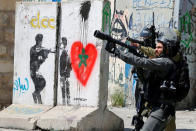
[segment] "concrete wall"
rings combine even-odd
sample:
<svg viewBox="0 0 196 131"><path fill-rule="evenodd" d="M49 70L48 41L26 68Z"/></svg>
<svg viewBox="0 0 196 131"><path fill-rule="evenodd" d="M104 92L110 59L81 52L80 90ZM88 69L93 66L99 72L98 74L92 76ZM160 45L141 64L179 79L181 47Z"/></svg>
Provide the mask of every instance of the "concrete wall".
<svg viewBox="0 0 196 131"><path fill-rule="evenodd" d="M189 1L183 0L179 0L181 1L176 1L175 9L174 12L174 16L173 27L180 30L182 37L181 43L181 47L183 51L183 54L187 57L187 61L189 66L189 72L191 88L187 97L184 101L178 104L179 108L189 108L189 109L196 106L196 104L194 101L196 98L196 93L195 95L196 89L196 1L192 0L187 0Z"/></svg>
<svg viewBox="0 0 196 131"><path fill-rule="evenodd" d="M77 1L79 2L74 2L62 3L61 37L67 39L67 44L66 48L63 48L63 43L61 38L60 51L59 71L58 92L58 104L65 104L89 106L97 106L98 104L99 87L100 87L99 81L100 71L100 58L102 45L97 43L97 39L93 35L95 30L101 30L102 26L102 16L103 2L101 1L83 2Z"/></svg>
<svg viewBox="0 0 196 131"><path fill-rule="evenodd" d="M13 104L32 104L36 103L49 105L53 105L54 91L54 80L55 58L55 53L49 51L55 51L56 45L56 25L57 7L57 3L44 3L46 4L36 3L32 4L26 3L17 3L16 8L15 46L14 58L14 72L13 95ZM37 45L38 34L42 35L42 40L41 46Z"/></svg>
<svg viewBox="0 0 196 131"><path fill-rule="evenodd" d="M92 106L97 107L100 103L106 106L107 98L107 91L108 61L104 60L108 58L103 47L102 49L103 42L95 37L94 36L94 31L99 30L108 31L109 23L109 16L104 14L111 14L110 9L110 3L101 1L70 1L68 2L63 2L60 4L49 2L33 3L29 2L17 3L16 8L15 40L14 71L13 94L13 104L25 104L64 105L69 105ZM100 66L104 66L104 68L100 70Z"/></svg>
<svg viewBox="0 0 196 131"><path fill-rule="evenodd" d="M154 0L153 1L149 0L111 0L111 4L112 18L111 22L112 27L110 31L114 33L115 25L115 21L118 17L121 18L122 23L125 27L121 30L117 30L119 35L123 35L127 34L131 37L137 37L142 28L148 23L152 23L152 12L155 11L155 25L157 29L159 26L168 27L170 22L170 26L173 26L175 28L180 28L180 19L187 11L190 13L185 16L187 17L191 16L191 30L193 38L188 47L182 46L184 49L184 54L187 55L189 63L191 86L191 91L189 92L189 96L185 102L190 108L193 104L194 106L193 99L195 99L195 85L196 81L195 74L195 49L194 45L195 41L195 5L194 0L185 1L175 1L175 7L171 0L166 0L162 1ZM17 78L13 80L13 74L14 42L14 32L15 20L14 16L15 10L15 0L0 0L0 52L0 89L1 94L0 99L1 104L10 104L12 97L13 82L19 80ZM108 80L109 88L109 104L111 104L111 100L110 97L113 93L116 88L121 90L124 92L125 100L125 105L133 104L134 102L135 80L130 72L132 68L131 66L115 58L110 58L110 63L109 82ZM34 103L33 99L31 95L35 87L31 87L25 94L28 92L30 96L29 100L32 104ZM86 90L86 87L91 79L91 75L95 73L96 63L87 83L84 87L80 84L82 88ZM61 94L57 97L59 98L58 104L62 104L62 98L61 87L57 92ZM70 75L76 83L80 83L72 70ZM21 84L25 85L25 78L20 78ZM173 25L171 25L172 19L172 13L173 7L177 13L173 12ZM36 32L31 38L33 43L30 44L36 44L32 37L35 37ZM190 34L184 33L183 37L184 36L190 36ZM28 79L31 79L28 70ZM69 56L71 46L69 46ZM61 38L62 37L67 35L62 34ZM33 85L32 80L28 80L31 81L31 85ZM68 37L68 45L70 41ZM60 74L59 76L59 83L60 81ZM15 91L19 93L21 91ZM36 12L34 15L37 16ZM179 9L177 7L180 5ZM44 34L44 39L46 37ZM92 42L96 45L94 41ZM88 31L90 30L88 27ZM81 41L83 40L79 39ZM44 93L44 91L41 92ZM21 94L24 95L24 93Z"/></svg>

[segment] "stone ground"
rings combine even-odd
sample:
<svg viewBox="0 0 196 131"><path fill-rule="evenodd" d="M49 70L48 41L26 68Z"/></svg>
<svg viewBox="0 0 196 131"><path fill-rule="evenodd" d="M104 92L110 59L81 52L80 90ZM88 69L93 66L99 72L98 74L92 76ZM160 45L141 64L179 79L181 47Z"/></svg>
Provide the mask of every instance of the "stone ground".
<svg viewBox="0 0 196 131"><path fill-rule="evenodd" d="M176 114L176 128L177 130L175 131L196 131L196 110L192 111L189 111L186 110L182 111L177 111ZM123 131L132 131L134 129L132 125L131 127L131 123L132 117L135 113L136 114L135 108L131 107L120 108L116 107L109 107L109 109L120 117L124 120L124 126L125 130Z"/></svg>

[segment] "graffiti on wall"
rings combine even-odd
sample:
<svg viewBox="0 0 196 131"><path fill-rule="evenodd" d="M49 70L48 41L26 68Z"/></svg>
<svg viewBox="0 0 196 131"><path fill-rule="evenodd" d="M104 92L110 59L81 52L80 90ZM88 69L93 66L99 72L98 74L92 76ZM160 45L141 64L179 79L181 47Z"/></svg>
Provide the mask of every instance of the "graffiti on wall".
<svg viewBox="0 0 196 131"><path fill-rule="evenodd" d="M115 10L115 13L112 21L111 32L111 36L116 39L121 41L124 42L126 41L126 37L128 36L128 10ZM121 87L123 87L125 83L124 71L125 65L120 63L123 63L118 61L117 62L116 58L110 58L113 59L110 64L112 65L110 69L110 81L116 84ZM123 51L126 49L118 45L117 49L118 48Z"/></svg>
<svg viewBox="0 0 196 131"><path fill-rule="evenodd" d="M109 27L109 33L111 33L111 24L110 26L111 22L111 13L110 2L107 2L104 7L103 10L102 26L102 31L104 32L105 31L105 27Z"/></svg>
<svg viewBox="0 0 196 131"><path fill-rule="evenodd" d="M40 113L44 111L43 109L39 108L31 108L23 107L11 106L6 109L7 110L11 113L13 113L16 114L14 113L21 114L30 115Z"/></svg>
<svg viewBox="0 0 196 131"><path fill-rule="evenodd" d="M60 81L61 85L62 97L62 101L63 105L68 104L70 104L70 91L69 86L70 86L68 78L70 77L70 73L72 69L71 66L71 62L70 58L68 54L68 51L66 49L67 43L67 39L66 37L62 37L62 41L61 46L63 47L59 49L63 51L62 52L60 56Z"/></svg>
<svg viewBox="0 0 196 131"><path fill-rule="evenodd" d="M111 66L110 64L109 75L109 81L112 83L116 84L121 87L123 87L125 83L123 82L125 82L124 79L125 79L124 76L124 65L123 67L124 63L122 66L122 62L120 62L116 59L118 58L111 58L110 62Z"/></svg>
<svg viewBox="0 0 196 131"><path fill-rule="evenodd" d="M130 15L129 24L129 30L130 28L129 33L130 31L129 36L133 38L136 38L141 37L139 35L143 28L144 27L148 25L152 25L153 23L153 15L152 10L148 10L146 11L141 9L140 11L133 12L131 16ZM168 15L170 14L167 14L163 11L158 12L160 13L153 12L155 13L154 18L155 25L157 30L162 27L169 27L170 23L171 23L170 21L170 17Z"/></svg>
<svg viewBox="0 0 196 131"><path fill-rule="evenodd" d="M114 38L118 40L126 42L125 41L125 40L128 35L128 10L116 10L114 16L113 21L112 19L111 35Z"/></svg>
<svg viewBox="0 0 196 131"><path fill-rule="evenodd" d="M192 5L191 9L187 9L187 10L184 15L180 16L179 22L180 20L180 31L182 35L182 39L181 42L188 48L190 45L191 41L193 41L193 40L196 35L195 27L196 21L196 8L195 8L193 3L191 3L191 7ZM184 12L184 7L181 11L181 14L183 10ZM188 8L187 6L186 8Z"/></svg>
<svg viewBox="0 0 196 131"><path fill-rule="evenodd" d="M91 7L91 3L90 1L86 1L82 3L81 4L80 11L79 13L81 17L81 41L77 41L72 44L71 51L71 62L73 70L75 73L76 77L80 83L85 87L89 78L95 63L97 56L97 50L93 43L88 43L87 40L88 29L87 25L89 14ZM80 88L79 86L78 88Z"/></svg>
<svg viewBox="0 0 196 131"><path fill-rule="evenodd" d="M55 19L54 18L50 18L46 16L42 17L40 17L40 12L38 12L36 16L34 16L31 18L30 23L31 27L36 28L40 28L44 29L48 28L51 29L55 29Z"/></svg>
<svg viewBox="0 0 196 131"><path fill-rule="evenodd" d="M29 89L29 82L28 78L25 78L25 82L22 82L20 77L18 77L18 79L14 81L14 83L13 94L16 95L14 94L19 92L19 96L24 93L26 93Z"/></svg>
<svg viewBox="0 0 196 131"><path fill-rule="evenodd" d="M128 84L126 82L127 79L125 77L125 63L120 60L119 59L114 57L110 57L109 72L109 90L111 90L111 91L115 88L119 88L123 89L123 88L127 89ZM128 17L129 19L128 11L127 9L123 10L120 10L116 9L116 5L114 11L114 12L111 25L111 35L113 38L121 41L124 42L126 41L126 37L128 36ZM121 51L125 51L125 48L118 46L117 48L121 50ZM114 92L109 92L109 97L110 99L110 95L114 94L112 93ZM125 98L126 100L126 97Z"/></svg>
<svg viewBox="0 0 196 131"><path fill-rule="evenodd" d="M150 8L159 7L163 7L167 8L172 7L172 0L132 0L132 7L135 8Z"/></svg>
<svg viewBox="0 0 196 131"><path fill-rule="evenodd" d="M48 54L51 53L56 53L53 51L50 50L52 49L48 49L42 46L43 35L41 34L37 34L35 37L35 41L36 41L35 45L31 47L30 52L30 75L34 84L35 88L35 90L32 95L33 95L33 97L34 103L38 104L42 104L41 94L40 93L44 88L46 84L46 80L45 79L39 71L40 67L45 61L48 57Z"/></svg>
<svg viewBox="0 0 196 131"><path fill-rule="evenodd" d="M189 47L190 43L191 42L193 38L191 30L191 17L189 13L190 12L186 12L186 14L184 16L180 17L180 32L184 34L182 35L186 35L187 33L188 37L189 38L183 39L180 41L187 47Z"/></svg>
<svg viewBox="0 0 196 131"><path fill-rule="evenodd" d="M81 83L85 87L89 78L95 63L97 56L97 52L96 48L92 43L88 43L85 48L84 48L82 43L80 41L73 43L71 50L71 61L72 67L75 73L77 78Z"/></svg>
<svg viewBox="0 0 196 131"><path fill-rule="evenodd" d="M194 56L196 56L196 51L196 47L191 46L187 47L185 46L181 46L182 51L184 55L189 56L193 56L193 57L187 57L188 64L189 63L195 63L196 61L196 57L195 58Z"/></svg>
<svg viewBox="0 0 196 131"><path fill-rule="evenodd" d="M74 97L70 99L73 100L77 104L81 104L81 102L87 101L87 96L85 93L86 90L88 90L90 89L87 89L89 80L91 77L93 69L95 66L95 65L97 58L98 52L94 43L88 41L89 36L89 20L91 20L90 16L89 16L91 11L92 5L91 1L83 1L85 2L81 2L79 9L78 15L79 17L79 31L80 29L79 39L73 41L75 42L71 43L70 57L71 63L71 67L73 71L73 73L77 81L75 84L76 84L76 88L75 86L74 89L70 89L76 91Z"/></svg>

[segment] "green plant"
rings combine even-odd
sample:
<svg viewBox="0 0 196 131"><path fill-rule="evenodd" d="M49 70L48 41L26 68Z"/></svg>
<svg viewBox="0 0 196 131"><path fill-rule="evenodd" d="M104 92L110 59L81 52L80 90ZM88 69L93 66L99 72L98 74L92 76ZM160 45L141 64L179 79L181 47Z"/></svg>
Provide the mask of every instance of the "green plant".
<svg viewBox="0 0 196 131"><path fill-rule="evenodd" d="M115 93L111 95L111 100L112 106L118 106L116 107L121 106L122 107L124 103L124 96L123 92L118 89L117 89L113 92Z"/></svg>

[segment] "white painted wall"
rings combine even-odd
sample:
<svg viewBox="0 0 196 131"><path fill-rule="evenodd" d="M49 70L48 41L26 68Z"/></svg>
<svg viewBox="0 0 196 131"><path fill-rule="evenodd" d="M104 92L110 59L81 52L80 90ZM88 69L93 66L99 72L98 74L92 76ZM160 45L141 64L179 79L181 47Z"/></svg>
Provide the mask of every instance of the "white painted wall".
<svg viewBox="0 0 196 131"><path fill-rule="evenodd" d="M14 70L13 101L14 104L35 104L33 99L32 94L35 88L34 84L30 75L30 48L35 45L35 36L39 33L43 34L43 41L42 46L47 49L51 49L54 50L56 43L55 44L56 38L56 14L57 7L56 3L16 3L16 12L15 35L15 41L14 64ZM54 71L55 53L49 53L48 57L45 61L40 67L39 71L45 79L46 83L45 87L41 93L42 101L44 105L53 105L54 91L53 92L54 84ZM40 24L40 28L35 26L39 22L35 21L33 22L34 28L32 25L32 19L39 19ZM46 27L48 23L46 21L50 18L51 25L50 27ZM46 20L42 25L41 21L46 18ZM20 84L16 84L17 81L19 81L18 78L20 78ZM27 78L28 82L24 80ZM25 85L25 90L24 88Z"/></svg>
<svg viewBox="0 0 196 131"><path fill-rule="evenodd" d="M80 12L80 10L82 2L77 1L64 3L62 1L62 8L61 33L61 37L66 37L67 39L67 45L66 50L68 51L69 57L71 57L70 52L71 54L71 49L74 42L79 41L80 41L84 44L83 45L84 49L88 44L88 43L92 43L96 48L97 52L97 57L94 66L87 82L86 85L81 84L80 80L77 79L76 74L73 68L72 69L71 74L69 79L70 88L69 86L70 92L70 103L71 105L92 106L97 106L98 104L99 83L100 67L100 56L101 46L103 45L95 45L97 44L97 40L93 35L95 30L101 30L102 24L102 15L103 3L104 2L100 1L95 0L97 1L91 1L91 5L88 19L84 22L81 17ZM58 103L59 105L63 104L62 101L62 94L60 76L59 74L58 87ZM85 99L84 101L78 100L75 99ZM73 63L76 61L70 61ZM61 49L60 53L60 55L62 51Z"/></svg>

